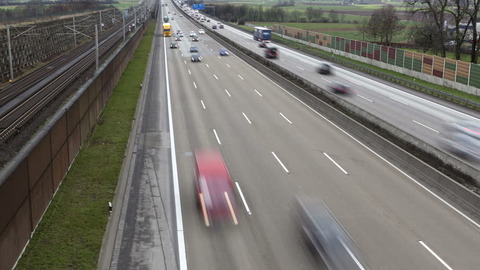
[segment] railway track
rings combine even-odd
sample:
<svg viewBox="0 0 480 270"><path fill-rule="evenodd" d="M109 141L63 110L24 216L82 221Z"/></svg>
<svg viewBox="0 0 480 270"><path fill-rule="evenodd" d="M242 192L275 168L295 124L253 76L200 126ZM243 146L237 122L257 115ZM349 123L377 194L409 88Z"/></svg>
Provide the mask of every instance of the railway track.
<svg viewBox="0 0 480 270"><path fill-rule="evenodd" d="M16 134L24 127L41 111L45 108L73 83L92 67L95 65L95 51L94 42L90 42L80 46L70 53L58 58L47 65L18 81L0 90L0 145ZM99 37L99 59L107 55L123 38L123 28L119 27Z"/></svg>

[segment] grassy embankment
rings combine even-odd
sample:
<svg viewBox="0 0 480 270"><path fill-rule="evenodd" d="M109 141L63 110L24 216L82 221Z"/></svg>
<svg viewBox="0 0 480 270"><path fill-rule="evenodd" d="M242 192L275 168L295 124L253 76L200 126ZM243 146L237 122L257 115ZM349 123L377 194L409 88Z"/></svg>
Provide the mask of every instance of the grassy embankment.
<svg viewBox="0 0 480 270"><path fill-rule="evenodd" d="M139 85L142 83L154 34L155 22L152 20L133 58L127 67L100 118L97 124L77 156L75 161L63 182L19 263L17 269L95 269L109 215L107 203L113 199L123 159L131 128L135 110L140 91Z"/></svg>

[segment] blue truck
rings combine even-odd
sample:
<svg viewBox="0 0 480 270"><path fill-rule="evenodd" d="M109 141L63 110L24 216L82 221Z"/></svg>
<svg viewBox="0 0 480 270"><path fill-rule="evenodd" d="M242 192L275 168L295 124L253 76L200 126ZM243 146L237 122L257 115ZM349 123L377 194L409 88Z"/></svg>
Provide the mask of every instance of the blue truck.
<svg viewBox="0 0 480 270"><path fill-rule="evenodd" d="M259 41L266 40L270 40L271 38L271 30L267 28L263 27L255 27L254 29L253 36L254 40L261 40Z"/></svg>

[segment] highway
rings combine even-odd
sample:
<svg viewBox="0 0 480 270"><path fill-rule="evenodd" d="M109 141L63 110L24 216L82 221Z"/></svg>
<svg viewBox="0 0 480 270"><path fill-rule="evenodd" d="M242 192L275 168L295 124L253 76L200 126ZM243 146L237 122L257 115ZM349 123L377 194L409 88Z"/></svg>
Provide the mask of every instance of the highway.
<svg viewBox="0 0 480 270"><path fill-rule="evenodd" d="M199 50L204 59L201 63L188 62L189 39L180 42L180 49L167 51L171 79L174 122L177 146L177 157L187 249L188 265L195 269L261 269L316 269L318 265L306 249L294 218L292 206L295 194L306 194L322 198L345 227L359 247L370 269L441 269L446 268L437 258L456 269L473 269L480 261L476 256L480 243L478 224L470 223L417 185L400 171L394 168L297 100L282 89L234 56L218 57L218 50L222 47L205 35L200 35ZM216 148L221 150L234 180L239 183L252 215L243 206L238 226L206 230L195 206L192 151L199 148ZM186 33L197 27L177 18L172 29L180 28ZM430 247L438 257L429 252L424 246Z"/></svg>
<svg viewBox="0 0 480 270"><path fill-rule="evenodd" d="M144 268L160 269L161 259L172 261L168 253L158 254L162 238L174 238L175 228L165 221L175 216L170 211L172 198L168 192L172 176L178 172L186 262L190 269L322 269L322 265L308 248L300 232L293 207L295 195L307 195L321 198L355 241L368 269L477 269L480 264L480 222L465 215L422 186L412 177L393 165L322 115L314 111L279 86L234 55L220 57L218 52L221 46L207 35L199 35L200 42L189 42L188 33L192 30L199 31L191 22L177 15L172 22L172 30L182 29L186 36L179 44L179 49L169 49L168 45L173 39L158 36L155 40L153 62L148 87L150 95L145 99L144 126L135 154L138 160L129 183L131 193L125 192L127 200L116 249L111 265L117 269ZM206 228L196 207L194 187L194 163L193 150L212 147L221 151L236 185L236 204L239 224ZM384 116L391 115L392 124L408 129L413 125L409 118L415 116L427 116L416 122L431 120L434 129L440 125L442 115L454 115L440 110L438 106L394 89L389 91L396 99L380 94L393 87L374 83L365 78L337 69L334 76L323 77L313 71L308 71L305 61L295 53L282 50L282 63L292 70L298 65L302 74L319 80L319 84L345 76L358 82L358 93L368 99L357 96L350 99ZM167 168L168 136L174 134L176 172ZM166 121L166 91L171 94L172 130L168 133ZM203 58L202 62L191 63L189 49L192 44L196 45ZM227 26L224 33L242 39L242 44L257 44ZM428 104L437 115L424 114L423 104ZM412 132L427 133L431 131L416 127ZM166 11L174 12L170 4ZM406 104L413 107L408 109L402 108ZM174 247L162 247L168 251ZM168 73L168 82L163 75Z"/></svg>
<svg viewBox="0 0 480 270"><path fill-rule="evenodd" d="M458 122L464 120L480 121L480 113L456 105L434 99L426 95L422 95L403 87L386 82L374 77L370 77L352 70L339 67L335 67L332 75L320 75L316 70L319 65L319 59L305 55L281 45L275 44L280 50L280 58L273 61L277 64L319 86L327 90L336 81L350 86L356 93L350 96L345 97L351 103L376 116L431 145L442 149L441 138L445 130L445 125L452 122ZM258 41L254 41L251 35L225 24L225 28L216 30L218 32L246 48L263 56L263 49L258 46ZM209 23L204 23L206 29L217 23L213 20ZM478 162L470 165L478 166Z"/></svg>

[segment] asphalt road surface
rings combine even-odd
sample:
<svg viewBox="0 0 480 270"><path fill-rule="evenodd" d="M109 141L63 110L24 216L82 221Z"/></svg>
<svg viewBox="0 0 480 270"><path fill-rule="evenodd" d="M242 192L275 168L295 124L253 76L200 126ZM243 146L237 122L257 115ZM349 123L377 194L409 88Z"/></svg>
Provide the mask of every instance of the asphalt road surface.
<svg viewBox="0 0 480 270"><path fill-rule="evenodd" d="M176 16L171 26L175 32L179 27L187 36L179 44L179 49L165 49L173 38L156 37L142 114L133 152L135 159L128 175L122 212L116 231L116 241L110 265L111 269L173 269L177 266L172 254L184 243L176 244L178 222L173 212L172 177L171 162L178 166L178 180L180 192L186 264L191 269L322 269L321 263L309 249L300 231L293 207L296 195L306 195L321 198L355 241L368 269L477 269L480 264L480 225L421 186L412 178L366 147L347 133L293 97L285 90L233 55L221 57L218 52L221 46L206 35L199 35L200 42L188 41L188 32L199 29L182 17ZM211 228L206 228L196 207L194 187L194 162L193 151L202 148L220 149L237 187L236 200L239 225L225 224ZM167 90L170 94L175 148L170 149L171 135L167 121ZM189 49L192 44L196 45L203 58L202 62L191 63ZM407 111L398 104L387 108L400 112ZM168 153L175 150L176 160L170 161ZM409 123L402 114L397 116L399 122ZM358 97L353 98L359 102L370 102ZM168 74L168 86L164 74Z"/></svg>

